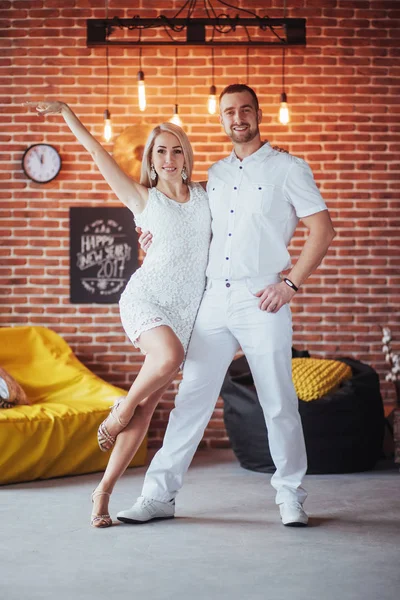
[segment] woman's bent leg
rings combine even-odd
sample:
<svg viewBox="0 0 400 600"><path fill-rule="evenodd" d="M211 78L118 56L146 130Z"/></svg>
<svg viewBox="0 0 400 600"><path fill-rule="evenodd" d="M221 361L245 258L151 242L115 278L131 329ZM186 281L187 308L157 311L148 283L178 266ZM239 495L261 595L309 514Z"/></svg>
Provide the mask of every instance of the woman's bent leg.
<svg viewBox="0 0 400 600"><path fill-rule="evenodd" d="M110 436L115 437L124 429L121 424L130 422L137 406L143 400L167 384L176 373L184 358L184 350L180 341L171 328L164 326L160 326L143 333L139 339L141 347L146 355L141 369L124 400L113 410L117 412L117 418L107 418L106 427ZM105 444L106 449L110 449L112 444Z"/></svg>
<svg viewBox="0 0 400 600"><path fill-rule="evenodd" d="M163 394L167 389L172 381L172 378L165 386L152 394L138 405L135 411L134 416L126 427L118 436L105 472L96 490L112 493L115 485L127 468L137 451L145 436L149 426L151 418L157 405ZM93 511L96 514L107 514L108 510L109 496L105 495L95 497Z"/></svg>

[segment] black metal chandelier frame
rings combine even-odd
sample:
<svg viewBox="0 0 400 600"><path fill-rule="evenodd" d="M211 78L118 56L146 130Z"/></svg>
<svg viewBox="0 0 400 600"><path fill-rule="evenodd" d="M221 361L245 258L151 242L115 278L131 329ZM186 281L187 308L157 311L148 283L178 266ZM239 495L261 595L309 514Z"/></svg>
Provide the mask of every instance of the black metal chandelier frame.
<svg viewBox="0 0 400 600"><path fill-rule="evenodd" d="M262 17L242 18L238 15L231 17L225 14L210 18L181 18L177 17L171 18L161 15L155 18L145 18L137 17L126 19L115 17L111 19L87 19L87 47L101 46L140 47L180 46L184 47L197 46L217 47L238 46L252 47L275 46L293 46L306 45L306 19L300 18L274 18ZM273 34L273 40L252 39L248 27L257 28L261 33L268 31ZM120 39L112 39L113 33L118 29L125 29L139 34L137 39L124 38ZM151 37L146 41L146 30L162 28L167 35L167 40ZM228 39L229 35L236 32L241 27L247 36L247 40L242 41ZM186 32L186 38L175 39L172 34ZM225 39L213 39L216 32L225 36ZM207 38L207 33L210 29L212 34Z"/></svg>

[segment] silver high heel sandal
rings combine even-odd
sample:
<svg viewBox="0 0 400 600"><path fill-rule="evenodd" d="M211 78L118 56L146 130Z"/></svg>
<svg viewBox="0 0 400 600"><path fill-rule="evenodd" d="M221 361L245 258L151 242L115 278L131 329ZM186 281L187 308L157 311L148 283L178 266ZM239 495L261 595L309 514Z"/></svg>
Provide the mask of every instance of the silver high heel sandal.
<svg viewBox="0 0 400 600"><path fill-rule="evenodd" d="M91 526L95 528L106 528L112 526L113 523L109 513L102 515L92 513L91 518ZM105 495L110 497L111 494L107 492L94 490L91 497L92 503L94 503L94 499L99 496Z"/></svg>
<svg viewBox="0 0 400 600"><path fill-rule="evenodd" d="M110 450L115 444L116 438L118 434L114 436L111 435L108 430L106 424L107 419L111 416L121 427L121 430L125 428L128 424L122 422L117 413L118 406L126 397L122 397L117 400L111 408L109 415L103 421L98 428L97 437L99 447L102 452L106 452Z"/></svg>

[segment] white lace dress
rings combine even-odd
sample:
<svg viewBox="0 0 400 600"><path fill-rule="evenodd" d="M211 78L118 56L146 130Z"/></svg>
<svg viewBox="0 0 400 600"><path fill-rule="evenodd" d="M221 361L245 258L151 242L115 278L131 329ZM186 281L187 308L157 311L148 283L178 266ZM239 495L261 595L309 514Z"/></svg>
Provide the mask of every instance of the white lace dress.
<svg viewBox="0 0 400 600"><path fill-rule="evenodd" d="M120 299L120 308L121 320L126 333L135 346L139 348L138 338L143 332L162 325L170 326L181 342L186 352L199 305L205 288L205 276L211 232L211 219L207 195L199 183L190 184L190 196L188 201L182 204L172 200L155 188L150 189L147 203L143 212L135 217L136 225L153 233L153 242L141 266L131 277Z"/></svg>

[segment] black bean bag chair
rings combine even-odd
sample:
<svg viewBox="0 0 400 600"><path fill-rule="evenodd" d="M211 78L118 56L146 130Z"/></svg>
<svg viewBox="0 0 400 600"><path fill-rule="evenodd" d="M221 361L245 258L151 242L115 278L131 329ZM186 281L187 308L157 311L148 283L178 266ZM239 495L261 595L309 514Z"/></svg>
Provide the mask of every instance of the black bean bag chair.
<svg viewBox="0 0 400 600"><path fill-rule="evenodd" d="M351 358L343 357L338 359L352 367L352 377L342 383L338 389L319 398L308 402L299 400L299 410L303 427L307 453L309 474L360 472L372 469L381 456L384 431L384 414L378 376L375 370L363 363ZM275 468L269 451L268 436L263 415L246 358L240 357L232 362L222 386L221 395L224 401L224 416L225 426L234 452L243 468L263 472L274 472ZM306 351L300 352L293 350L293 357L310 356Z"/></svg>

